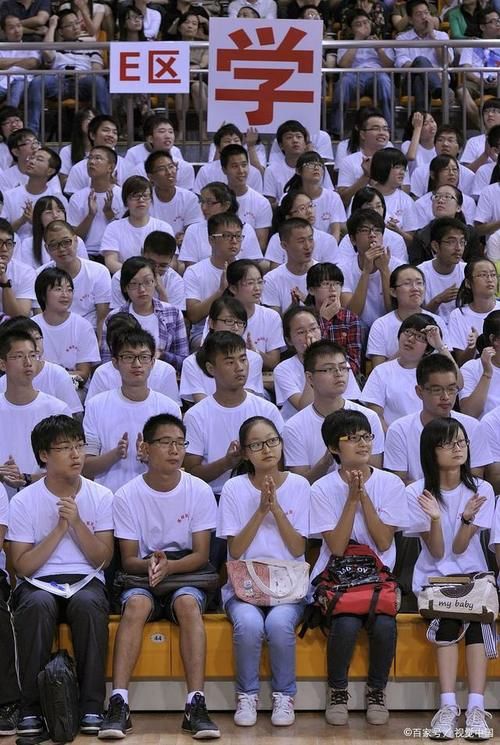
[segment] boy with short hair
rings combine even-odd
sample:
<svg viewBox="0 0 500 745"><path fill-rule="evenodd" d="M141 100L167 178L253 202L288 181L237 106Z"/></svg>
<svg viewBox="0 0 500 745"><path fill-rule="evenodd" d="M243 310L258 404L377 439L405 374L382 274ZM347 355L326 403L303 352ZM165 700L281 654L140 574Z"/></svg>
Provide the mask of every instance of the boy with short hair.
<svg viewBox="0 0 500 745"><path fill-rule="evenodd" d="M243 144L243 135L237 126L231 123L223 124L214 134L213 141L215 148L215 152L214 159L210 162L203 165L198 172L195 181L194 189L195 193L200 194L202 189L208 184L212 182L220 182L227 183L227 178L223 172L220 160L220 154L225 147L230 144ZM262 193L262 177L259 169L253 165L249 166L248 185L259 193ZM252 154L250 154L250 160L252 163Z"/></svg>
<svg viewBox="0 0 500 745"><path fill-rule="evenodd" d="M34 285L35 281L35 272L31 267L13 258L14 249L16 244L14 232L10 223L5 218L0 218L0 310L10 316L22 315L30 316L32 303L35 299Z"/></svg>
<svg viewBox="0 0 500 745"><path fill-rule="evenodd" d="M451 312L456 306L456 299L459 288L464 278L465 262L462 260L466 245L466 226L460 219L448 217L434 219L431 225L431 247L435 258L421 263L417 266L425 276L425 286L424 307L430 311L437 314L447 323Z"/></svg>

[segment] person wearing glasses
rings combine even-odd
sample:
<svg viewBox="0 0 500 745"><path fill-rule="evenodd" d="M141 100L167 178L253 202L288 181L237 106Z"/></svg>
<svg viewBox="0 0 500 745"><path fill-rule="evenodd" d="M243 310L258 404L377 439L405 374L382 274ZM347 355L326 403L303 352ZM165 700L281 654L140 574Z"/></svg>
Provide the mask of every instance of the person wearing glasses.
<svg viewBox="0 0 500 745"><path fill-rule="evenodd" d="M35 297L34 287L35 281L35 272L31 266L12 258L16 242L14 232L10 223L5 218L0 218L0 312L10 316L24 315L29 316L31 312L31 307Z"/></svg>
<svg viewBox="0 0 500 745"><path fill-rule="evenodd" d="M460 154L464 145L462 132L456 127L450 124L442 124L437 129L434 136L434 141L435 155L427 162L416 167L411 174L411 193L418 198L424 195L428 190L430 162L436 157L442 155L450 156L458 160ZM474 195L474 172L461 161L458 166L459 176L458 188L465 194L470 195Z"/></svg>
<svg viewBox="0 0 500 745"><path fill-rule="evenodd" d="M407 504L403 482L399 478L371 465L371 456L374 437L367 417L360 411L340 410L328 415L323 422L321 433L324 444L338 466L338 470L321 478L314 483L311 490L310 535L323 537L320 554L311 574L311 580L324 570L331 556L342 556L351 540L369 546L378 556L383 565L392 569L396 559L395 533L408 524ZM361 629L366 627L369 643L369 663L366 693L366 720L371 725L385 725L389 719L385 691L394 656L396 639L396 618L387 614L376 614L372 620L368 616L351 613L332 615L328 636L327 653L328 690L325 717L328 724L338 726L348 724L348 673L357 638Z"/></svg>
<svg viewBox="0 0 500 745"><path fill-rule="evenodd" d="M71 627L79 684L80 733L96 736L102 719L105 693L105 671L108 636L109 602L105 586L104 571L113 557L113 537L112 494L110 490L82 476L84 461L85 440L82 425L70 417L58 415L45 418L34 427L30 440L39 467L45 470L45 477L26 487L10 503L9 530L9 553L18 580L12 599L17 645L21 691L20 718L17 729L19 736L38 736L45 730L37 678L49 660L58 622L63 618ZM31 577L49 583L74 583L86 578L88 582L67 600L30 583Z"/></svg>
<svg viewBox="0 0 500 745"><path fill-rule="evenodd" d="M215 527L217 506L210 486L181 469L187 446L186 427L178 417L160 412L146 421L142 430L143 456L147 470L121 486L115 493L113 508L115 534L119 542L122 564L125 571L135 575L148 575L153 587L170 574L192 573L207 564L209 556L210 536ZM121 619L116 637L113 655L113 682L108 708L98 735L99 739L123 739L132 729L128 695L129 682L140 653L144 624L165 617L179 626L181 654L187 690L185 713L181 729L196 739L219 738L220 731L208 714L204 691L204 673L206 650L206 636L202 616L207 606L207 594L198 588L187 585L158 599L147 589L132 588L121 595ZM183 558L168 558L170 552L186 551Z"/></svg>
<svg viewBox="0 0 500 745"><path fill-rule="evenodd" d="M424 228L433 218L432 203L439 187L446 185L459 189L460 166L456 157L449 155L438 155L430 162L429 171L428 191L415 202L413 212L409 212L409 221L411 230ZM462 201L461 210L467 224L473 226L476 216L476 205L473 198L466 193L462 193Z"/></svg>
<svg viewBox="0 0 500 745"><path fill-rule="evenodd" d="M183 362L180 383L180 395L183 400L196 403L206 397L215 393L216 385L214 378L207 375L203 368L204 350L202 345L198 351L185 358ZM223 295L212 303L207 320L208 326L208 335L218 331L231 331L241 336L245 334L248 319L246 311L240 301L229 295ZM263 361L259 353L247 347L247 352L249 367L248 378L245 389L259 396L264 396L262 373Z"/></svg>
<svg viewBox="0 0 500 745"><path fill-rule="evenodd" d="M27 166L32 156L41 145L35 132L24 127L19 127L9 134L6 139L7 148L13 162L0 173L0 188L2 192L12 189L22 184L26 184L28 180Z"/></svg>
<svg viewBox="0 0 500 745"><path fill-rule="evenodd" d="M394 472L408 484L422 477L422 467L419 455L419 443L422 430L427 423L439 417L450 417L459 389L459 381L456 363L447 356L437 353L423 357L417 365L416 376L416 393L422 404L419 411L397 419L388 427L384 458L384 468ZM453 415L464 428L470 441L471 466L475 476L482 477L484 468L492 462L489 445L480 422L472 417L453 410Z"/></svg>
<svg viewBox="0 0 500 745"><path fill-rule="evenodd" d="M427 584L430 577L487 572L488 568L481 542L480 532L494 527L495 496L491 485L477 477L471 467L472 455L468 429L454 411L454 417L437 417L426 423L416 444L421 459L421 477L406 489L410 524L404 531L406 536L418 538L421 549L414 568L412 585L415 595ZM436 656L440 687L440 705L431 722L428 736L432 739L446 740L455 738L461 712L456 697L456 683L458 660L458 642L462 629L462 620L439 619L434 641L439 645ZM468 686L469 690L465 714L465 740L486 740L493 736L490 714L485 710L484 697L488 662L485 652L484 626L477 622L467 623L465 634L465 651ZM493 534L490 549L495 539Z"/></svg>
<svg viewBox="0 0 500 745"><path fill-rule="evenodd" d="M331 413L340 409L361 411L370 423L370 428L375 436L370 463L376 467L381 467L384 448L384 434L378 416L369 409L345 397L349 380L350 369L344 349L328 339L311 342L302 355L306 380L312 389L313 397L312 402L287 421L283 432L285 464L288 469L307 478L311 484L331 471L336 469L336 464L330 452L324 445L321 438L321 429L324 419Z"/></svg>
<svg viewBox="0 0 500 745"><path fill-rule="evenodd" d="M228 480L222 490L217 519L217 537L227 540L227 560L248 560L266 557L270 559L303 562L308 528L310 486L304 477L281 470L282 439L274 421L262 416L253 416L244 421L239 429L238 444L242 458L240 474ZM256 724L260 685L259 672L263 642L267 642L271 672L272 708L271 723L275 726L288 726L295 722L294 699L296 693L295 656L296 637L295 629L302 617L305 601L268 606L256 606L238 599L229 580L222 589L222 597L225 610L233 626L233 643L236 672L235 680L237 707L234 716L235 725L249 727Z"/></svg>
<svg viewBox="0 0 500 745"><path fill-rule="evenodd" d="M142 447L142 427L149 417L163 412L180 416L179 406L167 396L150 388L147 382L154 365L156 348L154 339L150 333L144 330L129 329L123 333L115 335L112 340L112 361L120 376L120 387L99 393L87 401L83 423L87 442L84 474L114 491L125 483L146 470L143 460Z"/></svg>
<svg viewBox="0 0 500 745"><path fill-rule="evenodd" d="M157 282L155 266L150 259L140 256L133 256L125 261L120 271L120 289L126 303L110 313L123 312L129 313L137 319L143 329L149 332L154 337L157 356L174 366L176 370L180 372L183 361L189 352L187 335L183 316L181 310L170 303L161 301L155 297L157 290ZM110 352L105 341L105 332L103 332L103 342L101 346L102 357L103 361L108 361Z"/></svg>

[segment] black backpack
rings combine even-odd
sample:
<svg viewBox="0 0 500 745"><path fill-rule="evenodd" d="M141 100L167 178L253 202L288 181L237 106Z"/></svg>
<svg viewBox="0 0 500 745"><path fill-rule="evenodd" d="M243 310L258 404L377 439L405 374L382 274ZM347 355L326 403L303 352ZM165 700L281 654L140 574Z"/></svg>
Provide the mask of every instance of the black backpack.
<svg viewBox="0 0 500 745"><path fill-rule="evenodd" d="M72 742L78 733L80 721L79 704L79 688L75 662L66 650L61 650L53 655L45 667L38 675L38 685L42 710L48 732L52 740L57 743Z"/></svg>

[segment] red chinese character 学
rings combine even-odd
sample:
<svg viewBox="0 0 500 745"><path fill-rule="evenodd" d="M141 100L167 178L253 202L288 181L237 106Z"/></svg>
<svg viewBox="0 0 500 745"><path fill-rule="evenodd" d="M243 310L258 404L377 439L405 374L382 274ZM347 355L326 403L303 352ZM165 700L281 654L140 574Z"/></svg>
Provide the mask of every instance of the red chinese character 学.
<svg viewBox="0 0 500 745"><path fill-rule="evenodd" d="M258 107L255 111L246 113L250 126L261 126L273 121L273 104L277 102L298 103L312 103L314 99L313 91L287 90L279 89L296 72L313 73L313 50L296 50L297 45L306 35L305 31L295 28L289 28L281 43L273 49L271 47L276 43L272 27L262 27L255 30L261 47L252 49L252 42L246 31L242 29L229 34L237 49L220 49L217 54L217 71L231 71L231 64L239 61L272 63L268 66L246 68L233 66L234 80L263 80L256 90L215 88L215 99L222 101L258 101ZM273 62L290 63L290 67L272 67Z"/></svg>

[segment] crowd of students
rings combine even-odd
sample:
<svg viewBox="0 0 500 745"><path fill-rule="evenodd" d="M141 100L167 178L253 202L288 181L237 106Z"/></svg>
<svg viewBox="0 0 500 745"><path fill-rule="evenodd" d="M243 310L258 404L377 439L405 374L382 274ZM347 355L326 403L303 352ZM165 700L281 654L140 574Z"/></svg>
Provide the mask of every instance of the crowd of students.
<svg viewBox="0 0 500 745"><path fill-rule="evenodd" d="M232 123L214 134L213 158L196 173L177 147L171 121L159 114L146 121L144 141L118 156L118 124L111 116L80 111L72 144L58 153L42 145L14 108L1 109L0 314L0 548L4 546L16 584L12 591L2 550L0 637L6 663L0 681L0 733L36 737L44 731L36 677L49 659L56 624L63 618L70 623L80 685L81 732L104 738L123 738L132 728L127 692L147 621L165 617L178 624L187 691L183 729L197 738L221 736L208 712L204 692L205 633L202 616L210 598L197 587L186 586L158 600L151 590L166 576L194 572L211 560L219 570L227 558L305 561L307 540L322 539L312 578L322 571L331 555L342 556L350 540L367 545L392 569L406 540L417 535L422 551L407 567L416 594L429 576L476 572L488 567L479 534L488 530L492 560L500 542L500 518L494 499L500 488L500 309L497 270L500 100L492 99L482 107L486 133L470 139L462 155L460 133L451 125L437 126L430 114L415 115L402 150L392 147L388 124L378 109L360 110L350 140L337 147L333 180L323 162L333 156L327 133L309 134L297 120L282 123L268 155L253 131L247 139ZM264 640L269 645L274 726L287 726L295 721L295 631L307 601L260 608L241 600L229 580L222 589L221 604L232 623L236 671L236 725L251 726L257 721L260 653ZM396 620L381 613L373 624L366 617L342 614L332 621L327 644L328 687L326 721L337 726L348 722L348 669L359 629L367 625L370 643L366 699L368 723L382 726L388 719L385 690L395 648ZM127 590L120 599L122 613L113 655L113 691L104 716L104 677L109 606L103 570L118 559L126 573L148 575L150 587ZM465 636L470 690L464 728L472 740L491 735L484 699L486 660L481 625L472 623ZM437 647L442 699L429 731L436 740L454 736L460 714L455 695L457 644ZM61 583L88 580L69 600L30 583L34 578ZM440 626L439 640L454 642L457 630L450 622Z"/></svg>

